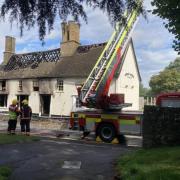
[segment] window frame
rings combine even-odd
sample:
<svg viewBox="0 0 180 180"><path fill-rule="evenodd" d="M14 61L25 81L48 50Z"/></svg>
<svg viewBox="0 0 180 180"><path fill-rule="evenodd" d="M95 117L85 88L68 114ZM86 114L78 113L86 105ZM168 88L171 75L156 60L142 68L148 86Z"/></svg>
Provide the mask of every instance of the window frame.
<svg viewBox="0 0 180 180"><path fill-rule="evenodd" d="M6 91L6 80L1 80L0 83L0 91Z"/></svg>
<svg viewBox="0 0 180 180"><path fill-rule="evenodd" d="M58 92L64 92L64 81L61 79L57 79L57 84L56 88Z"/></svg>
<svg viewBox="0 0 180 180"><path fill-rule="evenodd" d="M33 91L39 91L39 80L33 80Z"/></svg>
<svg viewBox="0 0 180 180"><path fill-rule="evenodd" d="M1 107L7 107L7 103L8 95L6 94L0 94L0 99L2 99L3 101L0 100L0 102L2 102L3 102L3 106L1 106L1 103L0 104L0 108ZM4 99L1 98L2 96L3 98Z"/></svg>
<svg viewBox="0 0 180 180"><path fill-rule="evenodd" d="M23 81L21 80L19 80L19 84L18 85L19 91L23 91Z"/></svg>
<svg viewBox="0 0 180 180"><path fill-rule="evenodd" d="M76 96L76 100L75 104L76 108L81 108L82 106L80 102L80 100L78 96Z"/></svg>

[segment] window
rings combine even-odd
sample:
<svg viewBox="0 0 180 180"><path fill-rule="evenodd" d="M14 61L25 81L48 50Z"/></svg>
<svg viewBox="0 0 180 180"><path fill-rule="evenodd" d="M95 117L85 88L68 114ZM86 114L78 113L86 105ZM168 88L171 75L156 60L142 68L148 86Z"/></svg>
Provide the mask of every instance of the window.
<svg viewBox="0 0 180 180"><path fill-rule="evenodd" d="M7 107L7 95L0 95L0 107Z"/></svg>
<svg viewBox="0 0 180 180"><path fill-rule="evenodd" d="M1 91L5 91L6 89L6 81L0 81L0 89Z"/></svg>
<svg viewBox="0 0 180 180"><path fill-rule="evenodd" d="M67 41L71 40L70 39L70 33L71 32L67 31Z"/></svg>
<svg viewBox="0 0 180 180"><path fill-rule="evenodd" d="M22 91L23 89L22 84L22 80L19 80L19 91Z"/></svg>
<svg viewBox="0 0 180 180"><path fill-rule="evenodd" d="M33 91L39 91L39 81L38 80L34 80L33 83Z"/></svg>
<svg viewBox="0 0 180 180"><path fill-rule="evenodd" d="M29 96L27 95L17 95L17 99L19 103L20 109L22 105L22 102L24 99L29 100Z"/></svg>
<svg viewBox="0 0 180 180"><path fill-rule="evenodd" d="M78 96L77 98L76 96L76 108L77 108L81 107L81 103Z"/></svg>
<svg viewBox="0 0 180 180"><path fill-rule="evenodd" d="M6 81L2 81L2 90L5 91L6 89Z"/></svg>
<svg viewBox="0 0 180 180"><path fill-rule="evenodd" d="M63 80L59 79L57 79L57 90L59 91L63 91L64 89L64 85Z"/></svg>

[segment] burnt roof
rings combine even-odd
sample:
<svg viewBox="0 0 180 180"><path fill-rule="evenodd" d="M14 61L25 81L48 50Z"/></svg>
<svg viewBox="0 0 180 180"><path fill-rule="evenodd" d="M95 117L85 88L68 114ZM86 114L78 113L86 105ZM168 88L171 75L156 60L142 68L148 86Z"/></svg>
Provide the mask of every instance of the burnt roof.
<svg viewBox="0 0 180 180"><path fill-rule="evenodd" d="M60 58L60 48L56 49L47 51L40 52L36 52L21 54L16 54L12 56L11 57L8 62L6 66L4 67L4 71L9 71L19 69L23 69L29 67L31 67L33 69L37 67L38 65L39 64L43 62L55 62L59 60Z"/></svg>
<svg viewBox="0 0 180 180"><path fill-rule="evenodd" d="M106 43L99 44L95 44L91 45L79 46L76 51L72 56L62 57L60 55L60 48L48 51L39 52L35 52L23 54L16 54L11 57L7 65L0 65L0 79L20 79L43 78L87 78L100 55L105 47ZM118 77L124 62L125 57L130 44L132 45L134 57L135 57L136 65L140 81L141 79L134 50L132 39L128 43L128 44L122 58L122 62L119 66L115 75L115 77Z"/></svg>
<svg viewBox="0 0 180 180"><path fill-rule="evenodd" d="M106 44L107 43L102 43L100 44L89 45L83 46L79 46L74 54L74 55L66 57L61 57L60 54L60 49L61 48L48 51L41 52L37 52L22 54L16 54L11 57L7 65L3 66L1 66L0 71L0 79L11 79L34 78L51 78L56 77L60 78L77 77L87 77L97 60L104 48Z"/></svg>

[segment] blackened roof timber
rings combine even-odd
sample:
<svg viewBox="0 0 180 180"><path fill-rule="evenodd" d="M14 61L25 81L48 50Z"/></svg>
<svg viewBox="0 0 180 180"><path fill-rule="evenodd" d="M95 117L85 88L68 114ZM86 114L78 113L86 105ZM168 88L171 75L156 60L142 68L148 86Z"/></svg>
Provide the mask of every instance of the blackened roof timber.
<svg viewBox="0 0 180 180"><path fill-rule="evenodd" d="M30 67L33 69L39 66L38 65L38 64L44 62L58 62L56 61L60 60L60 48L56 49L47 51L37 52L22 54L18 54L12 55L7 64L4 68L4 71L8 71L20 69Z"/></svg>

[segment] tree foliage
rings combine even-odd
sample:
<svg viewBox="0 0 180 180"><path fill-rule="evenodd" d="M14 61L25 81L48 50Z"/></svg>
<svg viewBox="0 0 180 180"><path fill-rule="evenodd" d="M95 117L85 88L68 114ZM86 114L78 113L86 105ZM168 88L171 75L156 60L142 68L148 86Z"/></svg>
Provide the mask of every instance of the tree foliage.
<svg viewBox="0 0 180 180"><path fill-rule="evenodd" d="M144 87L142 83L140 83L139 91L140 95L139 93L140 97L144 97L151 96L151 90L148 88Z"/></svg>
<svg viewBox="0 0 180 180"><path fill-rule="evenodd" d="M79 21L81 17L87 23L87 16L84 7L85 5L89 6L93 8L98 8L107 14L112 24L123 19L123 14L126 9L130 10L140 6L139 11L141 13L143 13L142 3L139 3L139 0L5 0L1 7L1 18L5 18L6 15L9 14L10 22L16 21L20 25L21 36L25 27L31 28L37 25L39 29L39 38L43 41L46 34L47 28L50 32L52 30L56 16L59 16L62 21L66 21L69 15L73 17L75 21Z"/></svg>
<svg viewBox="0 0 180 180"><path fill-rule="evenodd" d="M172 62L161 72L157 75L152 76L150 81L149 85L151 88L154 95L164 92L180 91L180 58L178 58L173 62Z"/></svg>
<svg viewBox="0 0 180 180"><path fill-rule="evenodd" d="M174 35L175 35L175 39L173 42L173 47L180 55L180 1L178 0L153 0L152 3L152 5L156 7L153 11L153 14L155 14L159 16L161 18L165 20L164 25L165 23L165 26L168 30L170 32Z"/></svg>

